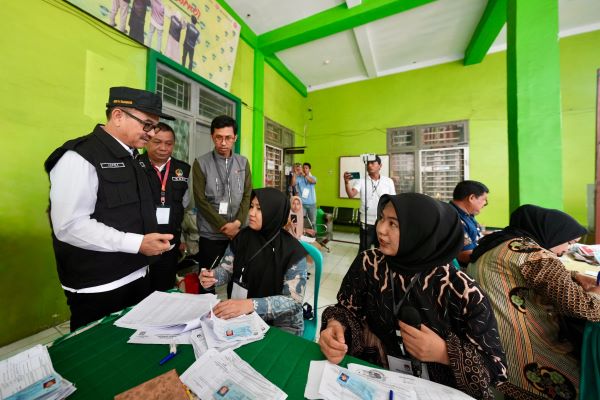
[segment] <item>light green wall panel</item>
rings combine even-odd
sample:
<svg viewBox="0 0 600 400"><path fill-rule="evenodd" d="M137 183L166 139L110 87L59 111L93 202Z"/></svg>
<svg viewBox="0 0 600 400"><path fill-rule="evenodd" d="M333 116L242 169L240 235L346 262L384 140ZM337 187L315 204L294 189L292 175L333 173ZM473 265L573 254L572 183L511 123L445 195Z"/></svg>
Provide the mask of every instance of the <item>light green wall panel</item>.
<svg viewBox="0 0 600 400"><path fill-rule="evenodd" d="M89 133L97 122L105 121L104 112L109 86L126 85L143 88L145 83L146 51L140 46L61 1L37 2L33 11L29 2L9 1L2 6L6 15L19 15L27 18L9 18L0 25L0 44L2 51L0 66L3 94L0 98L0 119L6 146L2 172L4 189L0 193L0 304L0 346L66 320L69 316L65 298L58 280L51 243L50 230L47 214L49 180L43 169L43 160L58 146L68 139Z"/></svg>
<svg viewBox="0 0 600 400"><path fill-rule="evenodd" d="M247 157L252 166L252 111L248 105L253 104L253 84L254 80L253 75L254 51L244 40L240 40L237 51L237 55L232 82L231 93L240 98L242 103L241 108L241 123L239 127L241 134L241 140L240 153Z"/></svg>
<svg viewBox="0 0 600 400"><path fill-rule="evenodd" d="M304 145L304 140L302 136L306 119L306 99L296 90L270 66L266 63L265 68L265 82L264 86L265 96L265 117L266 117L290 129L296 133L296 145ZM302 157L300 155L295 158Z"/></svg>

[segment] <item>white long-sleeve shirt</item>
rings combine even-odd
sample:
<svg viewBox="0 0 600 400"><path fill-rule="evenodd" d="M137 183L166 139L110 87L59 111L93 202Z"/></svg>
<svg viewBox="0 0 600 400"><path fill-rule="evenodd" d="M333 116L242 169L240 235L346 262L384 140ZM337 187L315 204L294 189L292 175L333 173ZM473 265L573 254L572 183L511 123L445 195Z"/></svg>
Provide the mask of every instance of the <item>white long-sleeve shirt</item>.
<svg viewBox="0 0 600 400"><path fill-rule="evenodd" d="M50 172L51 187L50 192L52 229L55 235L61 241L83 249L104 252L122 252L135 254L139 251L144 235L133 233L123 232L99 222L91 217L95 209L98 186L98 178L95 168L79 154L73 151L67 151L59 160ZM149 266L145 266L118 280L102 285L80 289L74 289L62 286L66 290L79 293L93 293L109 291L123 286L145 275ZM127 150L131 152L129 148L119 141Z"/></svg>

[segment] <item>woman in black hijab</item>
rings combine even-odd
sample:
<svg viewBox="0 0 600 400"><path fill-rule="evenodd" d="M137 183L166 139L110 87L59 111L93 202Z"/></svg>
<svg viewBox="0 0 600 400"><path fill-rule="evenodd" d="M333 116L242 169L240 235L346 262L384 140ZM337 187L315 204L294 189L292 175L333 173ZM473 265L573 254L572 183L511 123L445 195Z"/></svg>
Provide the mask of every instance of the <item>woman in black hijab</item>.
<svg viewBox="0 0 600 400"><path fill-rule="evenodd" d="M570 342L559 337L559 315L592 321L600 321L600 298L589 292L600 293L593 278L567 271L558 257L568 250L569 245L577 241L586 233L586 229L566 213L533 205L522 205L512 213L508 227L482 238L473 253L467 273L476 280L487 293L497 318L499 333L506 350L509 381L499 389L513 399L540 399L544 398L575 399L579 385L579 361L572 355L578 353Z"/></svg>
<svg viewBox="0 0 600 400"><path fill-rule="evenodd" d="M457 214L451 206L421 194L407 193L399 195L385 195L380 198L378 210L377 233L380 247L359 253L345 277L338 293L338 303L324 311L322 318L322 330L319 341L322 351L330 362L339 363L346 353L396 370L400 358L420 360L412 363L413 374L421 367L423 378L426 370L431 380L460 390L476 398L493 398L489 388L506 379L503 351L500 342L493 313L485 295L471 279L450 264L463 247L463 232ZM404 354L402 346L409 354Z"/></svg>
<svg viewBox="0 0 600 400"><path fill-rule="evenodd" d="M219 266L211 271L203 270L200 275L201 285L206 288L227 283L229 300L217 304L213 309L216 316L227 319L255 311L268 323L298 335L303 334L303 323L302 306L307 274L306 257L307 253L295 237L284 229L289 217L290 203L286 196L278 190L273 188L256 189L252 192L249 216L249 226L245 228L235 237L226 251Z"/></svg>

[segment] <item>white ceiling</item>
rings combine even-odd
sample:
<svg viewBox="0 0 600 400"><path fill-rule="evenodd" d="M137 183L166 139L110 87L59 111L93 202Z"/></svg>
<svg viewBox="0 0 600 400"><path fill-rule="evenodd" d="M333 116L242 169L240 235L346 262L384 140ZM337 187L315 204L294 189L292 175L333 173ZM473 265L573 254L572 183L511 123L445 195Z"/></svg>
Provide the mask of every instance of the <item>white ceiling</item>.
<svg viewBox="0 0 600 400"><path fill-rule="evenodd" d="M422 6L339 33L275 53L279 58L307 87L310 91L462 59L468 45L487 4L487 0L437 0ZM344 3L349 5L360 4L360 0L225 0L257 35L265 33ZM561 37L600 29L600 0L559 0L559 24ZM506 27L504 27L493 44L490 53L506 49Z"/></svg>

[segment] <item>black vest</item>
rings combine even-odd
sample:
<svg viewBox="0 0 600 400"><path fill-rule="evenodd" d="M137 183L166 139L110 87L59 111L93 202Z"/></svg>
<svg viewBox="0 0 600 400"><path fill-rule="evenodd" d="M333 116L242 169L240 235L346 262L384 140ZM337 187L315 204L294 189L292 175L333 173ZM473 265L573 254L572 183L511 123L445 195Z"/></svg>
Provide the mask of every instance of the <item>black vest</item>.
<svg viewBox="0 0 600 400"><path fill-rule="evenodd" d="M186 46L192 48L196 45L198 39L199 33L198 29L192 24L188 23L187 26L186 34L184 44Z"/></svg>
<svg viewBox="0 0 600 400"><path fill-rule="evenodd" d="M169 174L167 178L166 187L165 206L170 207L169 224L164 224L158 225L158 232L163 233L172 233L174 237L171 243L180 243L181 226L184 216L183 198L188 186L191 165L171 157ZM147 152L140 157L140 163L144 164L150 185L155 206L160 206L161 183L155 168L154 168L149 160ZM161 175L166 172L166 168L163 168Z"/></svg>
<svg viewBox="0 0 600 400"><path fill-rule="evenodd" d="M169 35L175 39L177 41L179 41L182 28L182 24L176 16L172 16L171 18L171 22L169 30Z"/></svg>
<svg viewBox="0 0 600 400"><path fill-rule="evenodd" d="M150 189L145 172L141 166L121 144L97 125L93 132L89 135L68 141L52 153L45 162L45 169L48 174L66 151L71 150L76 152L95 167L98 178L98 188L95 208L90 218L123 232L142 234L157 232L156 215ZM61 241L52 233L54 250L60 282L65 286L76 289L90 287L113 282L156 260L158 257L148 257L139 253L135 254L116 252L102 252L83 249Z"/></svg>

